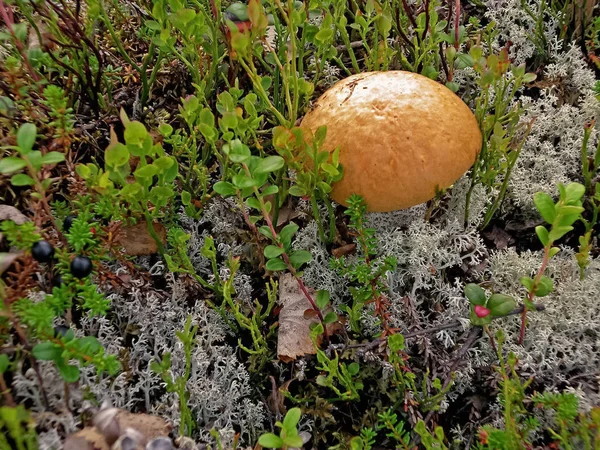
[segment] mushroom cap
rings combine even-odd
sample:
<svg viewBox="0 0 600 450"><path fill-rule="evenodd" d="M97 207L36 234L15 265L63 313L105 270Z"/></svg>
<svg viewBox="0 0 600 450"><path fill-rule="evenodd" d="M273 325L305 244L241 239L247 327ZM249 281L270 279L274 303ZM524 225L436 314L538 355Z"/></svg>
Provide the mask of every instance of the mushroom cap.
<svg viewBox="0 0 600 450"><path fill-rule="evenodd" d="M340 147L339 160L344 170L343 178L333 185L332 198L346 206L346 201L353 193L361 195L365 200L369 211L386 212L410 207L428 201L436 195L436 190L447 189L473 165L482 146L482 136L475 116L466 104L448 88L422 75L403 71L357 73L337 83L320 97L311 111L303 118L300 128L311 131L307 139L322 125L327 125L327 134L322 149L331 152Z"/></svg>

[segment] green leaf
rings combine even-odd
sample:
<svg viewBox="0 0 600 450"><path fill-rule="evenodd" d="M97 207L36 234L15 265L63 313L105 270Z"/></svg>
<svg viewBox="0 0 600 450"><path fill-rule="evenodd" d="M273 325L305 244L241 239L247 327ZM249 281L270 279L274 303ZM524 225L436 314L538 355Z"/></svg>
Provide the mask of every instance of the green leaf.
<svg viewBox="0 0 600 450"><path fill-rule="evenodd" d="M219 181L213 186L213 190L217 193L225 197L227 197L232 196L236 194L237 190L231 183L224 181Z"/></svg>
<svg viewBox="0 0 600 450"><path fill-rule="evenodd" d="M551 293L553 290L553 283L552 279L544 275L540 278L540 279L537 286L535 291L535 295L538 297L544 297Z"/></svg>
<svg viewBox="0 0 600 450"><path fill-rule="evenodd" d="M36 126L30 123L22 124L17 133L17 143L22 153L27 153L32 150L35 143L37 132Z"/></svg>
<svg viewBox="0 0 600 450"><path fill-rule="evenodd" d="M148 133L145 127L141 122L135 121L131 121L125 125L124 137L127 144L138 145L142 145L148 134Z"/></svg>
<svg viewBox="0 0 600 450"><path fill-rule="evenodd" d="M549 233L547 229L543 226L537 226L535 229L537 235L539 239L543 246L544 246L548 245L549 241Z"/></svg>
<svg viewBox="0 0 600 450"><path fill-rule="evenodd" d="M490 310L490 314L495 317L503 317L516 308L516 301L510 296L503 294L492 294L489 299L486 307Z"/></svg>
<svg viewBox="0 0 600 450"><path fill-rule="evenodd" d="M154 160L152 164L158 168L161 172L165 172L175 164L175 160L172 157L168 156L162 156Z"/></svg>
<svg viewBox="0 0 600 450"><path fill-rule="evenodd" d="M282 157L278 156L268 156L260 161L260 162L253 173L260 174L270 173L280 169L284 166L284 161Z"/></svg>
<svg viewBox="0 0 600 450"><path fill-rule="evenodd" d="M467 67L472 67L476 63L471 55L461 53L456 56L455 61L455 67L459 69L463 69Z"/></svg>
<svg viewBox="0 0 600 450"><path fill-rule="evenodd" d="M159 132L165 137L170 137L173 132L174 131L172 126L169 124L165 123L161 123L158 127Z"/></svg>
<svg viewBox="0 0 600 450"><path fill-rule="evenodd" d="M485 292L479 285L472 283L465 285L464 291L465 295L471 304L484 306L486 302L486 296Z"/></svg>
<svg viewBox="0 0 600 450"><path fill-rule="evenodd" d="M133 175L137 178L150 178L157 174L158 173L158 169L156 166L152 165L148 165L137 168L135 171Z"/></svg>
<svg viewBox="0 0 600 450"><path fill-rule="evenodd" d="M348 365L348 372L351 376L355 376L359 373L360 367L360 366L358 363L354 362Z"/></svg>
<svg viewBox="0 0 600 450"><path fill-rule="evenodd" d="M1 374L5 373L8 369L10 361L7 355L5 354L0 354L0 374Z"/></svg>
<svg viewBox="0 0 600 450"><path fill-rule="evenodd" d="M556 227L553 227L549 233L549 239L554 242L554 241L558 240L568 233L574 229L572 226L560 226Z"/></svg>
<svg viewBox="0 0 600 450"><path fill-rule="evenodd" d="M59 163L65 160L65 156L64 154L59 152L51 151L44 155L41 159L42 164L54 164Z"/></svg>
<svg viewBox="0 0 600 450"><path fill-rule="evenodd" d="M268 260L265 266L268 270L273 271L278 271L287 269L287 265L284 261L279 258L274 258Z"/></svg>
<svg viewBox="0 0 600 450"><path fill-rule="evenodd" d="M297 435L288 435L284 440L284 442L287 448L302 448L304 444L303 440L300 436L296 434Z"/></svg>
<svg viewBox="0 0 600 450"><path fill-rule="evenodd" d="M278 186L274 185L271 185L262 191L262 195L264 196L273 195L279 192L279 190Z"/></svg>
<svg viewBox="0 0 600 450"><path fill-rule="evenodd" d="M457 93L460 88L460 86L458 83L454 82L446 82L445 84L447 88L451 90L452 92ZM451 48L453 48L452 46Z"/></svg>
<svg viewBox="0 0 600 450"><path fill-rule="evenodd" d="M312 254L305 250L300 250L292 253L289 257L291 263L293 267L297 269L304 264L312 260Z"/></svg>
<svg viewBox="0 0 600 450"><path fill-rule="evenodd" d="M335 312L331 311L327 313L323 320L325 324L328 324L333 323L338 320L338 316Z"/></svg>
<svg viewBox="0 0 600 450"><path fill-rule="evenodd" d="M31 186L35 184L35 181L29 175L23 174L16 174L12 176L10 181L12 185L17 187L20 186Z"/></svg>
<svg viewBox="0 0 600 450"><path fill-rule="evenodd" d="M364 450L364 446L362 437L356 436L350 440L350 450Z"/></svg>
<svg viewBox="0 0 600 450"><path fill-rule="evenodd" d="M119 167L126 164L129 160L130 155L128 150L126 146L120 143L118 143L107 148L105 152L105 161L107 166L112 167Z"/></svg>
<svg viewBox="0 0 600 450"><path fill-rule="evenodd" d="M284 227L279 234L279 237L285 248L288 248L291 242L291 240L294 235L298 230L299 226L293 222L291 222Z"/></svg>
<svg viewBox="0 0 600 450"><path fill-rule="evenodd" d="M258 211L261 211L261 204L259 200L255 197L249 197L246 201L246 203L249 207L254 209Z"/></svg>
<svg viewBox="0 0 600 450"><path fill-rule="evenodd" d="M59 346L50 342L43 342L34 346L32 350L33 355L36 359L46 361L54 361L61 358L62 352L62 348Z"/></svg>
<svg viewBox="0 0 600 450"><path fill-rule="evenodd" d="M318 309L323 309L326 307L330 300L330 293L326 290L320 290L317 292L316 299L316 305L320 308Z"/></svg>
<svg viewBox="0 0 600 450"><path fill-rule="evenodd" d="M284 251L283 249L277 246L273 245L268 245L264 250L264 254L267 259L277 258L277 257L281 255Z"/></svg>
<svg viewBox="0 0 600 450"><path fill-rule="evenodd" d="M235 16L239 21L245 21L249 20L248 10L248 6L246 4L239 2L235 2L228 6L226 10L228 12Z"/></svg>
<svg viewBox="0 0 600 450"><path fill-rule="evenodd" d="M528 277L521 277L520 279L520 283L526 288L528 292L531 292L533 289L534 281L532 278Z"/></svg>
<svg viewBox="0 0 600 450"><path fill-rule="evenodd" d="M290 187L289 191L288 191L290 195L298 197L302 197L306 195L306 193L305 189L297 185L293 185L295 186Z"/></svg>
<svg viewBox="0 0 600 450"><path fill-rule="evenodd" d="M121 189L120 194L121 195L125 197L138 195L137 194L142 190L142 186L139 183L135 182L136 183L131 183L126 185Z"/></svg>
<svg viewBox="0 0 600 450"><path fill-rule="evenodd" d="M551 258L556 255L556 254L560 252L560 248L556 247L553 247L550 249L549 256Z"/></svg>
<svg viewBox="0 0 600 450"><path fill-rule="evenodd" d="M577 201L581 199L585 193L585 188L582 184L578 183L571 183L565 187L566 195L566 199L567 203L571 203Z"/></svg>
<svg viewBox="0 0 600 450"><path fill-rule="evenodd" d="M86 165L82 164L78 164L76 167L76 171L79 176L84 180L88 179L91 175L91 169Z"/></svg>
<svg viewBox="0 0 600 450"><path fill-rule="evenodd" d="M233 184L240 189L244 189L259 185L258 184L258 181L255 179L247 176L243 174L237 174L232 177Z"/></svg>
<svg viewBox="0 0 600 450"><path fill-rule="evenodd" d="M181 192L181 196L182 204L186 206L187 206L191 204L191 194L187 191L183 191Z"/></svg>
<svg viewBox="0 0 600 450"><path fill-rule="evenodd" d="M535 73L526 73L523 77L522 79L523 83L530 83L536 80L537 76Z"/></svg>
<svg viewBox="0 0 600 450"><path fill-rule="evenodd" d="M539 192L534 195L534 203L540 214L545 221L551 224L553 223L556 217L555 206L554 202L551 197L547 193Z"/></svg>
<svg viewBox="0 0 600 450"><path fill-rule="evenodd" d="M279 437L272 433L268 433L261 436L258 441L259 445L265 448L282 448L284 444L283 440Z"/></svg>
<svg viewBox="0 0 600 450"><path fill-rule="evenodd" d="M298 423L301 417L301 412L300 408L291 408L286 414L283 420L283 425L286 430L290 430L294 429L295 430Z"/></svg>
<svg viewBox="0 0 600 450"><path fill-rule="evenodd" d="M28 165L23 159L15 157L6 157L0 160L0 174L6 175L17 171L22 169Z"/></svg>
<svg viewBox="0 0 600 450"><path fill-rule="evenodd" d="M160 200L166 200L170 198L174 195L174 192L172 188L165 186L156 186L151 189L150 195Z"/></svg>
<svg viewBox="0 0 600 450"><path fill-rule="evenodd" d="M275 239L274 238L270 229L268 226L264 225L259 228L259 232L265 236L271 239Z"/></svg>
<svg viewBox="0 0 600 450"><path fill-rule="evenodd" d="M398 352L404 350L405 346L405 340L403 335L401 334L395 334L388 337L388 345L391 351L394 352Z"/></svg>
<svg viewBox="0 0 600 450"><path fill-rule="evenodd" d="M240 163L244 162L250 158L251 154L249 147L242 143L239 139L234 139L230 143L223 146L223 151L233 162Z"/></svg>
<svg viewBox="0 0 600 450"><path fill-rule="evenodd" d="M62 359L55 362L60 374L65 382L69 383L73 383L79 380L80 374L80 369L76 366L65 363Z"/></svg>

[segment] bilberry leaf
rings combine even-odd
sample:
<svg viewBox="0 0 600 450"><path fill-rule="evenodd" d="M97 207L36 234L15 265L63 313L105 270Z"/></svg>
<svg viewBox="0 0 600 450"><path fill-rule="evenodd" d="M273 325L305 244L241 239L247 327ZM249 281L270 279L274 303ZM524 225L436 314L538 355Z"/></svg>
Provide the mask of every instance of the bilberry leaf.
<svg viewBox="0 0 600 450"><path fill-rule="evenodd" d="M300 250L291 254L289 258L291 263L296 269L308 262L312 260L312 254L309 252L305 250Z"/></svg>
<svg viewBox="0 0 600 450"><path fill-rule="evenodd" d="M39 360L50 361L56 360L61 358L62 352L62 348L59 346L50 342L42 342L33 347L32 352L34 357Z"/></svg>
<svg viewBox="0 0 600 450"><path fill-rule="evenodd" d="M282 260L278 258L269 259L265 266L268 270L273 271L277 271L284 270L287 268L287 264Z"/></svg>
<svg viewBox="0 0 600 450"><path fill-rule="evenodd" d="M29 123L24 123L19 129L17 133L17 145L19 146L21 154L26 154L32 150L35 143L37 132L36 125Z"/></svg>
<svg viewBox="0 0 600 450"><path fill-rule="evenodd" d="M260 161L260 162L253 173L260 174L264 174L273 172L280 169L284 166L284 161L282 157L278 156L268 156Z"/></svg>
<svg viewBox="0 0 600 450"><path fill-rule="evenodd" d="M283 249L274 245L267 245L269 246L265 247L264 252L265 257L269 259L276 258L281 255L284 251Z"/></svg>
<svg viewBox="0 0 600 450"><path fill-rule="evenodd" d="M328 291L326 290L320 290L317 292L316 299L316 303L319 308L319 309L323 309L326 307L330 300L330 295Z"/></svg>
<svg viewBox="0 0 600 450"><path fill-rule="evenodd" d="M237 191L235 187L230 183L225 181L219 181L213 186L213 190L217 193L225 197L227 197L235 195Z"/></svg>

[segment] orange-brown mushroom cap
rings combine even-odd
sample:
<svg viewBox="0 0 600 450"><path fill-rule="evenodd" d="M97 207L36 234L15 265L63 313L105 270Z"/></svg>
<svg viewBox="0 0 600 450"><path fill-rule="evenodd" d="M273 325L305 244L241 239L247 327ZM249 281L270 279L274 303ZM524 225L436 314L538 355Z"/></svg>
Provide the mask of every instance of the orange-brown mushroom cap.
<svg viewBox="0 0 600 450"><path fill-rule="evenodd" d="M326 124L328 132L322 149L332 152L336 147L340 148L339 160L344 170L344 177L333 186L332 197L339 203L346 205L346 200L354 193L364 197L370 211L384 212L407 208L428 201L436 195L437 190L448 188L471 167L481 149L482 137L476 118L467 105L455 94L446 87L424 76L404 71L362 73L351 76L337 83L320 97L313 108L303 119L300 126L313 132L319 127Z"/></svg>

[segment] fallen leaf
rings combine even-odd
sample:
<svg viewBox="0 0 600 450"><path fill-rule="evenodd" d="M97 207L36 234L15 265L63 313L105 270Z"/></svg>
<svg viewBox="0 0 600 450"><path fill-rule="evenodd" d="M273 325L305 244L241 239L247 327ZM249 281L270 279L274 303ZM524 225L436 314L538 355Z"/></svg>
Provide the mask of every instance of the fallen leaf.
<svg viewBox="0 0 600 450"><path fill-rule="evenodd" d="M291 274L283 274L279 280L279 301L282 306L279 316L279 324L277 353L280 360L287 363L297 359L297 357L316 353L312 340L310 338L310 325L314 323L319 323L318 317L305 318L305 311L311 308L311 304L300 289L297 282ZM307 291L311 296L315 295L315 291L307 287Z"/></svg>
<svg viewBox="0 0 600 450"><path fill-rule="evenodd" d="M96 428L97 427L86 427L81 430L67 437L63 446L63 450L110 450L110 446L105 442L104 438Z"/></svg>
<svg viewBox="0 0 600 450"><path fill-rule="evenodd" d="M356 248L356 244L352 243L333 249L332 248L332 253L334 257L339 258L346 255L354 253L354 252Z"/></svg>
<svg viewBox="0 0 600 450"><path fill-rule="evenodd" d="M121 429L124 430L128 428L132 428L143 435L147 441L160 437L169 436L172 427L162 418L158 416L140 413L135 414L124 410L120 410L116 415L116 419Z"/></svg>
<svg viewBox="0 0 600 450"><path fill-rule="evenodd" d="M21 256L17 253L0 253L0 275L8 269L17 257Z"/></svg>
<svg viewBox="0 0 600 450"><path fill-rule="evenodd" d="M0 205L0 221L10 220L14 222L18 225L22 225L30 220L16 208L12 206L8 205Z"/></svg>
<svg viewBox="0 0 600 450"><path fill-rule="evenodd" d="M508 248L508 246L514 243L514 239L511 235L501 228L495 225L494 225L491 231L487 231L482 233L484 237L492 241L497 249L500 250Z"/></svg>
<svg viewBox="0 0 600 450"><path fill-rule="evenodd" d="M128 255L135 256L142 256L154 254L158 252L158 247L156 242L147 229L147 225L144 221L132 226L122 227L115 241L117 243L123 247ZM156 233L162 241L163 245L166 244L166 229L161 223L154 223L153 226Z"/></svg>

